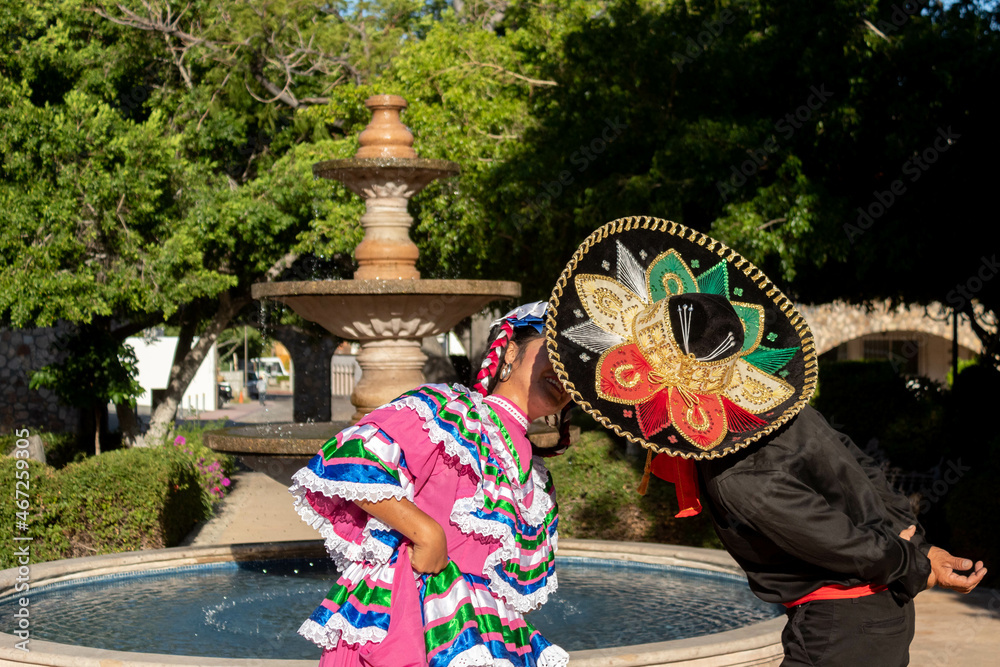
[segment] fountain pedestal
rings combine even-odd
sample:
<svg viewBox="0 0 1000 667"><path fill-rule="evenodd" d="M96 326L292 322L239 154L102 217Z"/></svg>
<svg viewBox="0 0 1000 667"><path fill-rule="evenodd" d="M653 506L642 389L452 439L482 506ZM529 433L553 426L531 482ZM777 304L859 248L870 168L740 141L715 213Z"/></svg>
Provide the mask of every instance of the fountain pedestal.
<svg viewBox="0 0 1000 667"><path fill-rule="evenodd" d="M426 358L420 347L421 338L447 332L465 318L493 301L520 297L520 285L516 282L471 280L422 280L415 265L420 253L408 234L413 221L407 210L408 200L434 180L458 174L459 166L451 161L419 158L412 147L413 136L399 120L400 111L408 105L402 97L378 94L365 101L374 118L359 137L361 147L353 159L331 160L314 165L314 175L340 181L365 200L366 210L360 220L366 234L354 252L358 265L353 280L260 283L252 287L253 298L281 300L302 317L319 324L338 337L362 342L358 360L363 374L350 399L356 410L353 420L424 382L423 369Z"/></svg>
<svg viewBox="0 0 1000 667"><path fill-rule="evenodd" d="M416 387L424 382L423 368L427 358L422 351L419 339L390 339L368 341L363 343L357 358L358 363L362 370L362 377L352 393L351 400L357 409L352 419L356 421L372 410L398 396L396 388L400 386Z"/></svg>

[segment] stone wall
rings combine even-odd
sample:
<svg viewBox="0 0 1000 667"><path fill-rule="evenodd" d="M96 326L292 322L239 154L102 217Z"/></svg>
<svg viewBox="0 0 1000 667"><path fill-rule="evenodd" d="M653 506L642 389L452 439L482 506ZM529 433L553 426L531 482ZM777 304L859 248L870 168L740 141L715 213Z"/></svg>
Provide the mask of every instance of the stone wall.
<svg viewBox="0 0 1000 667"><path fill-rule="evenodd" d="M813 306L803 305L796 306L808 323L814 335L817 353L821 354L844 343L868 334L898 331L920 332L951 340L952 335L951 310L936 302L927 306L901 306L891 309L887 303L876 304L870 309L857 305L835 302ZM958 343L976 353L981 351L981 343L965 318L959 318Z"/></svg>
<svg viewBox="0 0 1000 667"><path fill-rule="evenodd" d="M60 360L54 343L67 327L20 329L0 328L0 433L5 434L24 427L33 430L55 432L77 431L79 425L79 409L63 406L52 391L46 389L29 390L29 372Z"/></svg>

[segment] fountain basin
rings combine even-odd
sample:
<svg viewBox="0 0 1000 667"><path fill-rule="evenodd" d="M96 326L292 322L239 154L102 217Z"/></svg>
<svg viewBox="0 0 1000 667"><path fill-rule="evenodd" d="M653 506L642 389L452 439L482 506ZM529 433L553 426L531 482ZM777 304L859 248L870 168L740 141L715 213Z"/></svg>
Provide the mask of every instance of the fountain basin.
<svg viewBox="0 0 1000 667"><path fill-rule="evenodd" d="M780 616L740 628L686 639L618 647L571 651L571 667L678 665L777 665L781 660L780 632L785 620ZM48 586L71 583L95 576L127 577L136 572L166 572L173 569L212 563L259 561L294 558L316 559L324 556L322 542L318 541L176 548L51 562L31 566L31 585L36 594ZM0 665L32 665L102 667L112 664L123 667L178 665L213 667L228 665L235 667L315 667L316 660L287 660L199 657L98 649L33 639L28 654L13 647L19 638L9 634L0 634ZM563 540L558 557L571 560L575 557L616 561L622 564L635 563L691 568L707 573L716 572L730 578L741 572L727 554L718 551L663 545L572 540ZM0 573L0 597L12 595L17 571L11 569ZM207 593L215 600L226 592L214 590ZM127 632L128 622L122 621L122 629Z"/></svg>
<svg viewBox="0 0 1000 667"><path fill-rule="evenodd" d="M313 166L313 173L317 177L341 181L354 193L363 197L371 197L375 195L375 189L390 184L397 184L398 192L393 192L394 196L410 197L436 179L448 177L459 173L460 167L457 163L446 160L402 157L386 157L356 158L330 160L318 163Z"/></svg>
<svg viewBox="0 0 1000 667"><path fill-rule="evenodd" d="M262 472L285 485L291 485L291 476L322 448L327 441L353 422L339 422L289 423L258 424L207 431L203 436L205 445L213 450L235 455L248 467L257 472ZM556 447L560 435L556 429L537 422L528 429L527 437L537 446L544 448ZM580 427L572 426L570 432L570 440L575 443L580 437Z"/></svg>
<svg viewBox="0 0 1000 667"><path fill-rule="evenodd" d="M366 279L362 280L335 280L259 283L252 286L252 296L256 299L268 298L282 301L304 318L343 338L362 341L391 338L416 339L448 332L467 316L480 310L492 301L518 298L521 293L520 284L512 281L407 279L389 280Z"/></svg>

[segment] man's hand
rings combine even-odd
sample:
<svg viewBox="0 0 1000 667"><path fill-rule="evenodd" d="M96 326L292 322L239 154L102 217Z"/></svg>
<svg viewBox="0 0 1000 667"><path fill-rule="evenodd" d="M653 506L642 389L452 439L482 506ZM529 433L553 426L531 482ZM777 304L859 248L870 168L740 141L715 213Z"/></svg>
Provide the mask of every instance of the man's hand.
<svg viewBox="0 0 1000 667"><path fill-rule="evenodd" d="M964 594L968 593L974 589L988 572L981 561L976 562L974 569L972 560L952 556L948 551L932 546L927 555L930 560L932 571L928 578L927 587L929 589L936 585L940 587L957 591ZM955 572L955 570L963 571L973 569L972 573L968 575L962 575Z"/></svg>

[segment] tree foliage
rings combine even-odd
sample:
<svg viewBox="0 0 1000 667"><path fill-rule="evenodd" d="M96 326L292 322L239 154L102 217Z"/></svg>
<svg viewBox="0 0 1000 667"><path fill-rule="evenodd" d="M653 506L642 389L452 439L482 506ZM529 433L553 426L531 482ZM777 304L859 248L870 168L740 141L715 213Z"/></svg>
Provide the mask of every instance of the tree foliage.
<svg viewBox="0 0 1000 667"><path fill-rule="evenodd" d="M53 390L66 404L93 412L101 410L110 402L129 405L134 409L136 399L145 392L136 379L137 361L133 348L115 339L102 330L94 327L85 327L57 344L64 357L62 362L51 364L34 371L31 375L29 387L33 389L43 387ZM95 420L95 452L100 454L100 417Z"/></svg>
<svg viewBox="0 0 1000 667"><path fill-rule="evenodd" d="M999 75L997 3L894 3L887 0L839 0L819 6L793 2L706 0L478 0L474 2L250 0L238 3L162 0L1 0L0 29L9 47L0 54L0 202L7 222L0 231L0 318L16 326L45 325L59 319L97 326L119 340L156 323L181 327L181 341L168 395L178 399L211 341L234 319L245 321L251 283L287 276L349 276L362 204L341 185L312 178L312 163L354 155L357 134L370 117L362 102L372 93L401 93L411 104L404 116L422 157L456 160L462 174L431 185L411 202L424 276L520 279L528 298L543 298L580 239L602 223L622 215L655 214L719 236L761 266L798 299L944 301L971 318L996 363L998 290L992 258L975 239L987 232L996 107L989 83ZM158 421L173 417L169 399Z"/></svg>
<svg viewBox="0 0 1000 667"><path fill-rule="evenodd" d="M971 317L994 363L998 362L996 342L997 282L979 279L993 259L975 239L988 234L991 166L997 143L991 128L998 106L988 85L999 73L997 3L906 4L844 0L817 6L791 2L648 2L626 0L610 3L563 32L559 57L545 62L538 74L559 84L533 95L531 114L535 122L494 178L495 209L511 213L524 245L515 246L513 274L534 276L529 285L551 284L560 265L583 236L603 222L623 215L652 214L719 236L781 281L794 297L806 301L889 299L913 302L942 301ZM536 13L528 9L510 14L507 34L527 29ZM984 320L973 313L973 297L988 311ZM607 134L612 124L622 132Z"/></svg>

